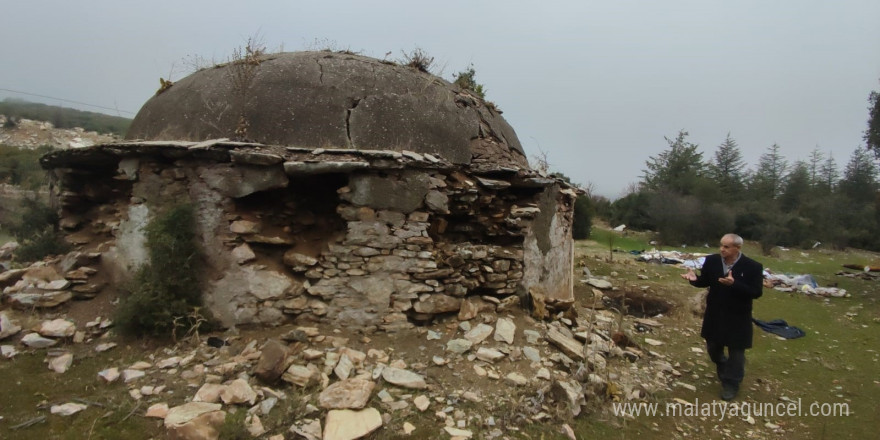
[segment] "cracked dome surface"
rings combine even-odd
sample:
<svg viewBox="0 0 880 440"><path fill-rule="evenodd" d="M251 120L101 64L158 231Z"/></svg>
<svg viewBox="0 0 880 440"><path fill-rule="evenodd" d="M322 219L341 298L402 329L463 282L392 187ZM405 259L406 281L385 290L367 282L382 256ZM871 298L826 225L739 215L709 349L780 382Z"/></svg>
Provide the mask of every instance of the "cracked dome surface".
<svg viewBox="0 0 880 440"><path fill-rule="evenodd" d="M262 55L256 61L227 63L198 71L178 81L146 102L133 121L127 135L128 140L175 141L199 141L224 138L267 144L309 148L335 148L365 150L406 150L437 155L454 164L492 165L528 168L527 161L515 132L494 107L490 106L474 95L436 76L410 68L358 55L326 52L296 52Z"/></svg>

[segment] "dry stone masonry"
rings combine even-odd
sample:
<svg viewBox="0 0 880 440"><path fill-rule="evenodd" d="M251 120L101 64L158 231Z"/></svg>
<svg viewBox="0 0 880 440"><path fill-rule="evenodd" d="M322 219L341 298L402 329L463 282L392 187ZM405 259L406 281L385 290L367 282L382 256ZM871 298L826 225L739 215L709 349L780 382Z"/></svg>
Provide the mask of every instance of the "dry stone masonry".
<svg viewBox="0 0 880 440"><path fill-rule="evenodd" d="M552 310L566 309L573 302L571 225L576 191L565 183L530 169L514 132L496 110L471 94L429 74L356 55L306 52L265 56L254 62L255 73L243 91L248 99L221 99L228 88L245 87L228 79L238 66L234 63L194 73L148 101L133 122L128 141L52 153L41 160L54 180L52 192L70 241L83 252L101 254L101 267L113 281L125 280L146 260L145 227L158 212L184 202L197 208L200 243L209 264L205 302L224 325L327 321L350 327L392 331L448 313L468 320L483 311L502 310L530 297ZM241 120L247 123L247 139L241 139Z"/></svg>

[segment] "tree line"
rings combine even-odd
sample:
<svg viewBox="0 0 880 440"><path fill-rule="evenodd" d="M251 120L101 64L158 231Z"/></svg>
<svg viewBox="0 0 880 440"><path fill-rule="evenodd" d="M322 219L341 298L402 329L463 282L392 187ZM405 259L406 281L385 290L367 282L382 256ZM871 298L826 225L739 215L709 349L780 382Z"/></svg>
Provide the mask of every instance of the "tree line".
<svg viewBox="0 0 880 440"><path fill-rule="evenodd" d="M658 241L665 245L714 243L723 233L734 231L746 239L758 241L765 253L775 246L813 247L819 243L836 248L852 247L880 251L880 173L877 161L880 156L880 93L870 92L868 127L864 134L865 145L855 149L842 169L831 155L814 148L806 160L790 161L783 156L779 144L774 144L766 149L753 169L747 166L736 140L729 133L710 157L704 157L698 145L688 140L688 131L682 130L673 138L666 138L667 148L646 161L641 180L623 197L612 202L600 196L585 195L579 201L583 206L575 210L575 217L589 218L594 215L607 220L613 225L624 224L633 229L656 231ZM589 237L589 227L574 230L575 239Z"/></svg>

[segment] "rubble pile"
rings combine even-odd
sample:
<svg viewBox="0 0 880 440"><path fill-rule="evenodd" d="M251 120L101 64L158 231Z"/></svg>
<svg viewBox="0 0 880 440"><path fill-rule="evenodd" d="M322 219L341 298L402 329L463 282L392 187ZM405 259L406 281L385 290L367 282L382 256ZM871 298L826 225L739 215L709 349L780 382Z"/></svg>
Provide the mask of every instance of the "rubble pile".
<svg viewBox="0 0 880 440"><path fill-rule="evenodd" d="M618 328L620 317L604 311L582 311L583 316L546 322L534 320L519 313L500 315L486 312L469 321L450 320L430 326L401 330L401 336L417 342L418 347L384 346L369 337L316 327L281 327L275 334L257 339L244 335L191 341L148 354L136 362L110 364L93 373L104 384L123 383L130 399L143 402L142 416L162 419L171 439L217 438L219 428L231 412L246 411L245 426L252 436L261 438L358 439L376 430L406 433L418 429L422 436L445 438L470 438L477 430L486 438L499 438L527 423L568 419L596 409L598 403L610 400L644 401L659 390L668 390L681 374L664 355L645 348ZM72 321L61 319L40 322L37 336L47 344L33 344L29 334L19 340L28 350L46 350L48 367L59 374L80 367L74 349L85 344L98 353L116 348L113 335L105 333L113 324L100 317L79 330ZM89 401L53 402L50 413L61 418L91 408ZM13 338L11 311L0 313L3 338ZM3 345L4 357L16 356L15 346ZM414 414L424 414L418 427L408 422ZM663 325L654 321L641 319L642 323Z"/></svg>

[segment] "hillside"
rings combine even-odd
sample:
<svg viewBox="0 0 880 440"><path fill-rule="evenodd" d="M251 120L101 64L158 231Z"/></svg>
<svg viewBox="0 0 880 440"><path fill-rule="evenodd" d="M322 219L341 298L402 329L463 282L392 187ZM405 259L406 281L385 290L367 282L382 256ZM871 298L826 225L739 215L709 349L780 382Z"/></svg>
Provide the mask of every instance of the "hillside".
<svg viewBox="0 0 880 440"><path fill-rule="evenodd" d="M73 129L78 127L87 132L91 131L108 135L124 136L131 122L131 119L99 113L37 103L14 99L6 99L0 102L0 115L4 115L8 118L49 122L57 129Z"/></svg>

